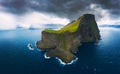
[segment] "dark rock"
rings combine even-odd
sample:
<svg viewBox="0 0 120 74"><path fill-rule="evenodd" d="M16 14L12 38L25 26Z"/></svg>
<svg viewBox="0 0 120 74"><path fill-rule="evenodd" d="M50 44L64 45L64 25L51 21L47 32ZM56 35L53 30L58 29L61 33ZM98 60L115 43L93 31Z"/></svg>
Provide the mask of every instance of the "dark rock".
<svg viewBox="0 0 120 74"><path fill-rule="evenodd" d="M56 57L60 58L63 62L68 63L69 63L73 60L77 58L74 54L77 50L77 47L81 45L82 42L98 42L100 40L100 36L98 27L96 22L95 19L94 15L90 14L86 14L82 16L76 20L70 23L64 27L59 30L46 30L42 31L42 37L41 41L38 41L36 45L37 45L37 49L38 48L41 50L47 50L46 52L46 56L51 57Z"/></svg>

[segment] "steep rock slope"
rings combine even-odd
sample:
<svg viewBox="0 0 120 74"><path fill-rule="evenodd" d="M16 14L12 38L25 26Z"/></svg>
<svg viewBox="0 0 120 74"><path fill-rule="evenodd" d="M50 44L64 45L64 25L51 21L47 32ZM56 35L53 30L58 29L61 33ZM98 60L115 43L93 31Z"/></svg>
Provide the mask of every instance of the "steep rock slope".
<svg viewBox="0 0 120 74"><path fill-rule="evenodd" d="M51 30L45 29L47 30L42 31L42 37L41 41L37 41L37 48L39 48L41 50L46 50L46 56L51 57L57 57L62 60L62 61L66 63L70 63L73 60L77 58L74 54L77 50L77 47L81 45L82 42L98 42L100 38L99 30L96 22L95 19L94 15L90 14L84 14L84 15L80 17L76 20L73 21L59 30Z"/></svg>

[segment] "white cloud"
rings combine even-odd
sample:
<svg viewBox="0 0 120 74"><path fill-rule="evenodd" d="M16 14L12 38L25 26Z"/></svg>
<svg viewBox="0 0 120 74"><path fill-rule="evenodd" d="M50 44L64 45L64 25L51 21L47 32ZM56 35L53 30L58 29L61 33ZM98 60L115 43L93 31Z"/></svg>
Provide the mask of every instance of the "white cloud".
<svg viewBox="0 0 120 74"><path fill-rule="evenodd" d="M109 14L111 13L106 9L104 9L99 5L95 4L91 4L90 7L91 11L92 9L94 14L95 12L96 16L100 16L102 17L98 19L97 22L99 25L105 25L103 24L111 25L120 24L120 20L119 22L120 18L118 19L114 19L110 16L113 14Z"/></svg>
<svg viewBox="0 0 120 74"><path fill-rule="evenodd" d="M0 12L0 19L1 17L0 24L0 29L15 29L17 25L24 27L24 28L28 28L32 25L35 25L40 27L41 25L41 27L45 24L58 24L65 25L70 22L67 18L60 18L56 16L52 15L44 14L45 13L34 12L19 16L20 15L15 15L10 13L4 12Z"/></svg>
<svg viewBox="0 0 120 74"><path fill-rule="evenodd" d="M33 12L33 13L28 14L21 17L19 17L23 20L19 22L23 22L27 24L36 25L34 24L38 25L39 23L39 25L48 24L60 24L65 25L70 22L69 21L67 18L60 18L56 16L52 15L45 14L37 12Z"/></svg>
<svg viewBox="0 0 120 74"><path fill-rule="evenodd" d="M0 12L0 19L1 17L0 22L0 29L14 29L16 25L15 18L14 16L8 13L6 13Z"/></svg>

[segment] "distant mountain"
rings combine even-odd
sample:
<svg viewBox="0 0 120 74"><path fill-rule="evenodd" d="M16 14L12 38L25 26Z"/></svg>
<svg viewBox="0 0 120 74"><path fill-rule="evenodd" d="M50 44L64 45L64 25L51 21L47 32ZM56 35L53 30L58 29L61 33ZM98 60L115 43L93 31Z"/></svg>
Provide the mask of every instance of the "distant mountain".
<svg viewBox="0 0 120 74"><path fill-rule="evenodd" d="M16 29L23 29L25 27L23 27L19 25L18 26L17 24Z"/></svg>
<svg viewBox="0 0 120 74"><path fill-rule="evenodd" d="M40 28L31 26L30 25L29 30L37 30L42 28Z"/></svg>
<svg viewBox="0 0 120 74"><path fill-rule="evenodd" d="M116 28L120 28L120 25L101 25L98 27L111 27Z"/></svg>
<svg viewBox="0 0 120 74"><path fill-rule="evenodd" d="M17 25L15 29L18 30L24 30L29 28L19 25Z"/></svg>

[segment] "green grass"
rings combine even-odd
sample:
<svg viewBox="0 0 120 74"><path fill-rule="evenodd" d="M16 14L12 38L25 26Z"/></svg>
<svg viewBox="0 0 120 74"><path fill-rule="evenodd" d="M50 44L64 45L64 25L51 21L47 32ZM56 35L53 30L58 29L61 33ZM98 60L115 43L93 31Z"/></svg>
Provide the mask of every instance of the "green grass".
<svg viewBox="0 0 120 74"><path fill-rule="evenodd" d="M43 30L46 32L59 34L62 33L69 31L67 32L73 32L77 31L78 27L79 27L80 21L83 16L73 22L71 23L70 23L59 30L51 30L47 29Z"/></svg>

